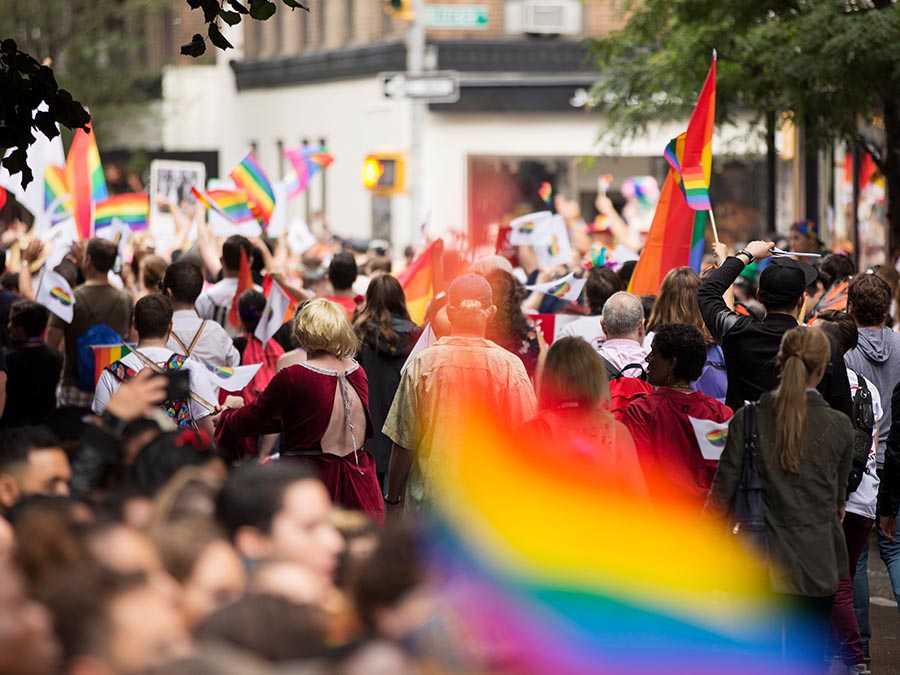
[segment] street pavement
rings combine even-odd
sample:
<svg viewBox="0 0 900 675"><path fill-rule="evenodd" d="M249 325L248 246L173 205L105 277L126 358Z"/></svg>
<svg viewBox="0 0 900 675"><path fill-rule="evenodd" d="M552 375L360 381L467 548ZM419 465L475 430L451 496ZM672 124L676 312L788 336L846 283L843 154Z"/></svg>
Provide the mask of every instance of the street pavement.
<svg viewBox="0 0 900 675"><path fill-rule="evenodd" d="M875 540L873 535L869 556L870 612L870 620L872 631L872 639L870 647L873 675L900 675L900 613L894 600L886 569L879 556L877 548L874 544Z"/></svg>

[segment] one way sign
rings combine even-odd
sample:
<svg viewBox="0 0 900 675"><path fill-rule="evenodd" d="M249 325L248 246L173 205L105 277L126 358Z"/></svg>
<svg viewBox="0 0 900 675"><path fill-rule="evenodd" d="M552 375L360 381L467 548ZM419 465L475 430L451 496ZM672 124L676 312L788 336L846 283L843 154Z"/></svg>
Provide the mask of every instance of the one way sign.
<svg viewBox="0 0 900 675"><path fill-rule="evenodd" d="M411 74L403 72L385 72L378 75L381 82L383 96L388 99L412 99L421 100L433 103L454 103L458 101L460 87L458 71L433 71L420 74Z"/></svg>

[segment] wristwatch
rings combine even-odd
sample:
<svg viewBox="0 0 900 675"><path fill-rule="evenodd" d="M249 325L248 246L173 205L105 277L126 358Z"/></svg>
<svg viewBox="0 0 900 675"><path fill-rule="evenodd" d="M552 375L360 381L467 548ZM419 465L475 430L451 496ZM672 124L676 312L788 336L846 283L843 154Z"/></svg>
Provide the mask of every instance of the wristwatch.
<svg viewBox="0 0 900 675"><path fill-rule="evenodd" d="M743 255L747 256L747 265L748 265L754 262L756 258L746 249L742 249L736 253L735 252L735 257Z"/></svg>

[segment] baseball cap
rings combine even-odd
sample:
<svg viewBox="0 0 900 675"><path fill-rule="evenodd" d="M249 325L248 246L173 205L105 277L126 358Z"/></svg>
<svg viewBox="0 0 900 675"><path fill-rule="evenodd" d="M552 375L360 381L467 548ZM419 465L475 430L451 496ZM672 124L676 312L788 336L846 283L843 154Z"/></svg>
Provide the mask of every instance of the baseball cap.
<svg viewBox="0 0 900 675"><path fill-rule="evenodd" d="M758 297L763 304L770 307L787 307L797 303L807 287L817 280L818 274L813 267L786 257L777 257L772 259L760 275Z"/></svg>
<svg viewBox="0 0 900 675"><path fill-rule="evenodd" d="M459 277L452 282L448 289L448 303L450 306L459 307L462 302L469 300L475 300L481 303L482 308L487 308L493 304L491 286L485 278L476 274L466 274Z"/></svg>

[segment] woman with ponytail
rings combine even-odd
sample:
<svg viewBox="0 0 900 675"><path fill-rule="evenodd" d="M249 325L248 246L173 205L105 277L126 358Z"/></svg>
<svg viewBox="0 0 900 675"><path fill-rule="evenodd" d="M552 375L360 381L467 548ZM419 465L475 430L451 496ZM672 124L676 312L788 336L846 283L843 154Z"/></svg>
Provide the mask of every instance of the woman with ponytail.
<svg viewBox="0 0 900 675"><path fill-rule="evenodd" d="M853 446L852 424L845 414L830 407L816 389L830 360L829 340L820 329L799 327L784 333L777 359L780 376L779 385L774 391L763 395L755 409L759 452L758 468L765 499L765 518L771 587L774 592L785 596L821 628L823 637L827 635L833 599L840 579L848 576L848 555L841 524ZM734 417L730 425L728 438L710 492L707 508L726 515L730 512L740 487L745 455L745 406Z"/></svg>

